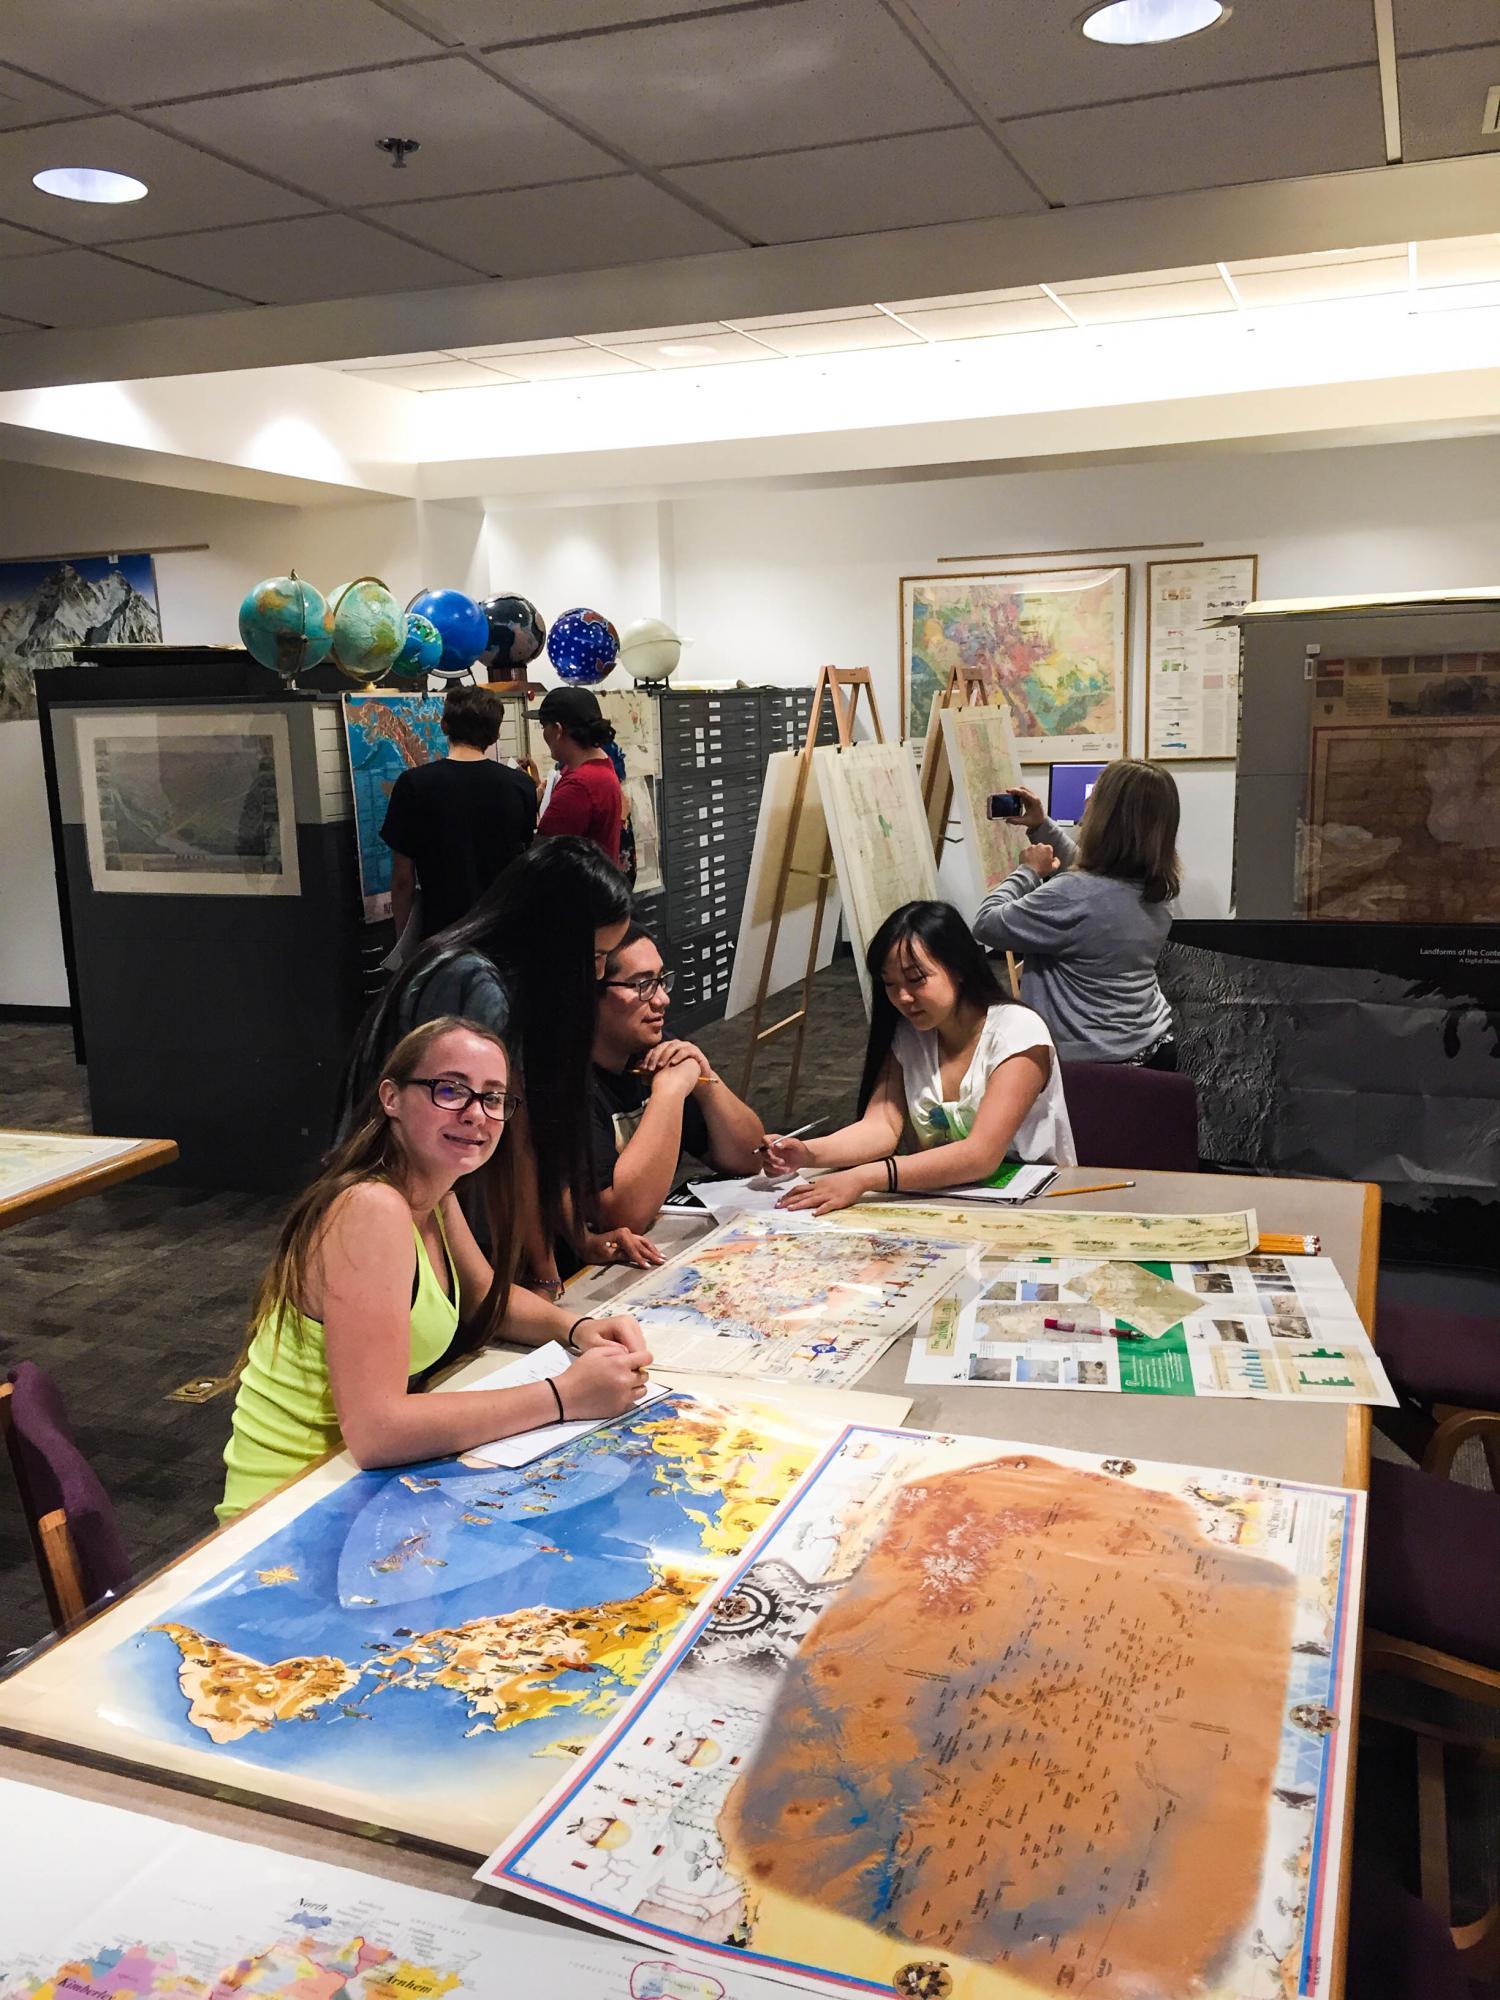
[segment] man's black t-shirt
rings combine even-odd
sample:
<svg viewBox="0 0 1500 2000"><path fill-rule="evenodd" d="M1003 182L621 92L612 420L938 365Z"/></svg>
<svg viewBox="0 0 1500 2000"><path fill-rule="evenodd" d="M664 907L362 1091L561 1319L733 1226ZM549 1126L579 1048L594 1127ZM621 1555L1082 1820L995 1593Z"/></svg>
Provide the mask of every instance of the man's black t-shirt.
<svg viewBox="0 0 1500 2000"><path fill-rule="evenodd" d="M617 1157L632 1136L651 1093L649 1079L630 1073L614 1073L594 1064L592 1071L591 1109L594 1162L600 1191L612 1184ZM707 1162L710 1156L710 1141L706 1120L695 1095L689 1095L683 1106L681 1151Z"/></svg>
<svg viewBox="0 0 1500 2000"><path fill-rule="evenodd" d="M392 789L381 834L390 847L413 861L420 887L422 936L428 938L466 915L498 874L529 844L535 830L537 807L535 786L524 773L492 761L444 759L404 771Z"/></svg>

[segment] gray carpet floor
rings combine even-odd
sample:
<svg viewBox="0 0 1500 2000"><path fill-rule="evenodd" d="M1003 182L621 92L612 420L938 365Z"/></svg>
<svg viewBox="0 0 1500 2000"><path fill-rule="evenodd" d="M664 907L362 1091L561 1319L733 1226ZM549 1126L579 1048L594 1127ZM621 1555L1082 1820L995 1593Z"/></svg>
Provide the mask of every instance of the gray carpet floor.
<svg viewBox="0 0 1500 2000"><path fill-rule="evenodd" d="M283 1208L281 1198L185 1190L148 1178L0 1233L0 1371L28 1356L50 1369L63 1388L78 1438L116 1501L125 1542L142 1571L164 1560L204 1532L219 1494L231 1398L195 1404L170 1400L170 1391L189 1379L226 1374L243 1338L245 1316ZM70 1032L56 1026L0 1025L0 1126L89 1130L85 1073L74 1064ZM798 1122L820 1115L837 1124L850 1115L863 1051L864 1019L851 960L845 957L818 977L796 1103ZM1415 1852L1410 1745L1405 1733L1375 1726L1361 1737L1357 1846L1362 1858L1412 1882ZM1453 1775L1455 1894L1474 1914L1497 1893L1497 1777L1458 1769ZM0 1656L45 1634L46 1608L7 1472L0 1471ZM1383 1270L1383 1294L1440 1300L1456 1310L1500 1313L1500 1287L1480 1276ZM789 1034L761 1049L751 1095L773 1125L781 1123L794 1038ZM701 1030L694 1038L739 1089L749 1023L742 1017Z"/></svg>

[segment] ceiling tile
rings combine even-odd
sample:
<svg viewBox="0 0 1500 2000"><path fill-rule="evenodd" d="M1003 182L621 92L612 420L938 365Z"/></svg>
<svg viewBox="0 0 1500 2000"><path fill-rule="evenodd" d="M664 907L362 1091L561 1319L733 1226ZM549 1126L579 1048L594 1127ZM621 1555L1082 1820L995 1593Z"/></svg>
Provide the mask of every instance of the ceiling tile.
<svg viewBox="0 0 1500 2000"><path fill-rule="evenodd" d="M726 0L421 0L421 16L449 42L488 45L574 34L720 9Z"/></svg>
<svg viewBox="0 0 1500 2000"><path fill-rule="evenodd" d="M354 206L557 181L611 172L617 162L461 56L435 62L207 99L165 110L159 116L175 130L253 166L273 159L279 175L331 203ZM421 148L399 171L375 143L386 134L417 138Z"/></svg>
<svg viewBox="0 0 1500 2000"><path fill-rule="evenodd" d="M1067 315L1040 291L979 304L900 305L891 307L907 323L930 340L969 339L1065 328L1072 324Z"/></svg>
<svg viewBox="0 0 1500 2000"><path fill-rule="evenodd" d="M1226 265L1245 305L1257 307L1403 292L1408 286L1408 258L1406 245L1394 245L1355 252L1333 252L1238 261Z"/></svg>
<svg viewBox="0 0 1500 2000"><path fill-rule="evenodd" d="M637 175L378 208L370 213L454 256L472 258L493 275L524 277L650 261L740 246L740 241Z"/></svg>
<svg viewBox="0 0 1500 2000"><path fill-rule="evenodd" d="M5 0L0 9L0 58L111 104L136 104L432 54L434 41L370 0L319 0L292 8L257 0L150 0L150 22L142 22L143 7L109 0Z"/></svg>
<svg viewBox="0 0 1500 2000"><path fill-rule="evenodd" d="M362 379L415 392L423 392L467 387L504 386L509 378L499 372L449 357L435 362L352 371Z"/></svg>
<svg viewBox="0 0 1500 2000"><path fill-rule="evenodd" d="M56 241L36 232L0 222L0 258L31 252L39 253L60 247Z"/></svg>
<svg viewBox="0 0 1500 2000"><path fill-rule="evenodd" d="M1418 288L1426 288L1500 281L1500 233L1420 243L1416 246Z"/></svg>
<svg viewBox="0 0 1500 2000"><path fill-rule="evenodd" d="M76 242L113 242L193 228L253 221L307 212L314 204L242 169L219 161L176 138L154 132L115 114L0 134L0 210L6 220L35 227ZM30 184L38 170L58 166L88 166L130 173L146 183L150 193L139 201L115 205L74 202L45 194Z"/></svg>
<svg viewBox="0 0 1500 2000"><path fill-rule="evenodd" d="M656 370L686 369L743 362L770 361L780 358L765 345L740 333L718 326L712 329L689 333L669 328L646 341L626 342L610 337L608 344L610 351Z"/></svg>
<svg viewBox="0 0 1500 2000"><path fill-rule="evenodd" d="M641 365L625 356L580 342L539 343L535 348L463 349L458 352L502 368L504 372L530 382L571 379L640 372Z"/></svg>
<svg viewBox="0 0 1500 2000"><path fill-rule="evenodd" d="M1377 70L1370 68L1190 92L1175 100L1167 113L1160 102L1148 100L1008 122L1002 131L1007 144L1052 201L1069 205L1375 167L1385 162Z"/></svg>
<svg viewBox="0 0 1500 2000"><path fill-rule="evenodd" d="M1398 54L1403 55L1493 42L1496 34L1497 13L1496 0L1429 0L1395 0L1394 13Z"/></svg>
<svg viewBox="0 0 1500 2000"><path fill-rule="evenodd" d="M920 344L919 337L887 314L873 309L849 309L825 316L811 313L777 318L743 321L736 323L783 354L792 357L849 352L888 347Z"/></svg>
<svg viewBox="0 0 1500 2000"><path fill-rule="evenodd" d="M1500 42L1482 48L1405 58L1398 64L1403 153L1409 162L1500 150L1500 134L1482 135L1480 128L1488 90L1500 81ZM1499 0L1491 15L1491 30L1500 18Z"/></svg>
<svg viewBox="0 0 1500 2000"><path fill-rule="evenodd" d="M983 129L969 127L674 169L666 176L757 240L772 243L825 238L1039 210L1044 206Z"/></svg>
<svg viewBox="0 0 1500 2000"><path fill-rule="evenodd" d="M10 129L89 112L96 108L86 100L46 82L0 64L0 129ZM0 8L0 22L5 17Z"/></svg>
<svg viewBox="0 0 1500 2000"><path fill-rule="evenodd" d="M1121 48L1092 42L1077 29L1082 0L1027 0L1024 32L998 33L994 0L910 0L913 11L934 36L941 62L996 114L1006 117L1180 91L1196 86L1299 73L1323 67L1374 62L1376 57L1371 0L1252 0L1244 0L1217 27L1175 42ZM1157 114L1168 134L1176 111L1158 106Z"/></svg>
<svg viewBox="0 0 1500 2000"><path fill-rule="evenodd" d="M886 12L873 6L851 7L846 0L794 0L773 9L726 13L487 55L490 65L605 140L647 164L702 162L957 123L968 114Z"/></svg>
<svg viewBox="0 0 1500 2000"><path fill-rule="evenodd" d="M0 267L0 302L10 311L53 326L86 327L241 306L243 299L139 268L90 250L74 248L35 256L9 258Z"/></svg>
<svg viewBox="0 0 1500 2000"><path fill-rule="evenodd" d="M1168 281L1115 279L1061 284L1051 288L1076 320L1085 325L1094 325L1167 318L1235 310L1234 298L1215 269L1205 274Z"/></svg>
<svg viewBox="0 0 1500 2000"><path fill-rule="evenodd" d="M119 254L142 264L203 283L228 286L259 302L285 303L419 289L474 281L474 273L440 255L397 239L357 218L320 214L273 223L191 233L122 246Z"/></svg>

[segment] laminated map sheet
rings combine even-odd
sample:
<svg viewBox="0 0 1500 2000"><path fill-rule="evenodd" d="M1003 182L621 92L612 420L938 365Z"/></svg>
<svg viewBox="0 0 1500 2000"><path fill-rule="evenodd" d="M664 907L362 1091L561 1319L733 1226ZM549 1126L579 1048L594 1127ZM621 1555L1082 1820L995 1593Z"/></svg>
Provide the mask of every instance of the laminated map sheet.
<svg viewBox="0 0 1500 2000"><path fill-rule="evenodd" d="M848 1228L791 1215L743 1215L722 1226L611 1300L616 1309L639 1319L655 1362L670 1369L846 1386L856 1381L970 1265L969 1249L882 1227Z"/></svg>
<svg viewBox="0 0 1500 2000"><path fill-rule="evenodd" d="M950 1289L925 1317L911 1346L907 1382L1168 1395L1395 1405L1397 1399L1334 1264L1327 1257L1255 1255L1237 1260L1155 1263L1066 1259L984 1263L979 1276Z"/></svg>
<svg viewBox="0 0 1500 2000"><path fill-rule="evenodd" d="M503 1994L555 1994L581 2000L773 2000L763 1983L744 1974L726 1984L666 1956L362 1872L278 1852L28 1784L0 1779L0 1877L26 1891L7 1898L0 1948L0 2000L156 2000L225 2000L232 1994L276 2000L489 2000Z"/></svg>
<svg viewBox="0 0 1500 2000"><path fill-rule="evenodd" d="M1192 1994L1200 2000L1323 2000L1336 1978L1333 1947L1352 1748L1363 1496L1334 1488L978 1439L853 1428L827 1452L689 1632L528 1824L489 1859L479 1878L726 1973L761 1971L820 1991L996 2000L1074 1991L1101 2000Z"/></svg>
<svg viewBox="0 0 1500 2000"><path fill-rule="evenodd" d="M715 1383L701 1396L682 1389L519 1469L457 1459L362 1473L346 1454L315 1468L0 1682L0 1729L145 1765L151 1772L481 1854L543 1794L562 1764L583 1749L848 1418L788 1385L767 1392Z"/></svg>
<svg viewBox="0 0 1500 2000"><path fill-rule="evenodd" d="M863 1200L824 1219L833 1225L852 1228L887 1227L915 1236L978 1245L982 1255L1045 1256L1083 1255L1106 1259L1237 1257L1254 1252L1259 1237L1254 1210L1198 1214L1103 1213L1053 1209L1050 1204L1003 1213L979 1212L961 1203Z"/></svg>

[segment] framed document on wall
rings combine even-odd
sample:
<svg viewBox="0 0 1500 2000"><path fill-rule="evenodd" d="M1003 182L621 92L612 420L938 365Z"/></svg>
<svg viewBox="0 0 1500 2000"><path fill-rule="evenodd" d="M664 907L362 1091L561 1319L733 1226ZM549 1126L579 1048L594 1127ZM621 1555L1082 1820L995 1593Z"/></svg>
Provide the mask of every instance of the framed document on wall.
<svg viewBox="0 0 1500 2000"><path fill-rule="evenodd" d="M904 735L918 744L925 744L932 710L956 665L981 667L990 697L1002 696L1010 713L1021 764L1117 759L1125 754L1130 573L1124 564L1094 568L970 573L901 579L901 705Z"/></svg>
<svg viewBox="0 0 1500 2000"><path fill-rule="evenodd" d="M1151 562L1147 572L1147 684L1146 757L1155 761L1233 759L1237 753L1239 705L1240 633L1236 628L1209 628L1204 621L1238 611L1256 595L1258 557L1247 555Z"/></svg>

